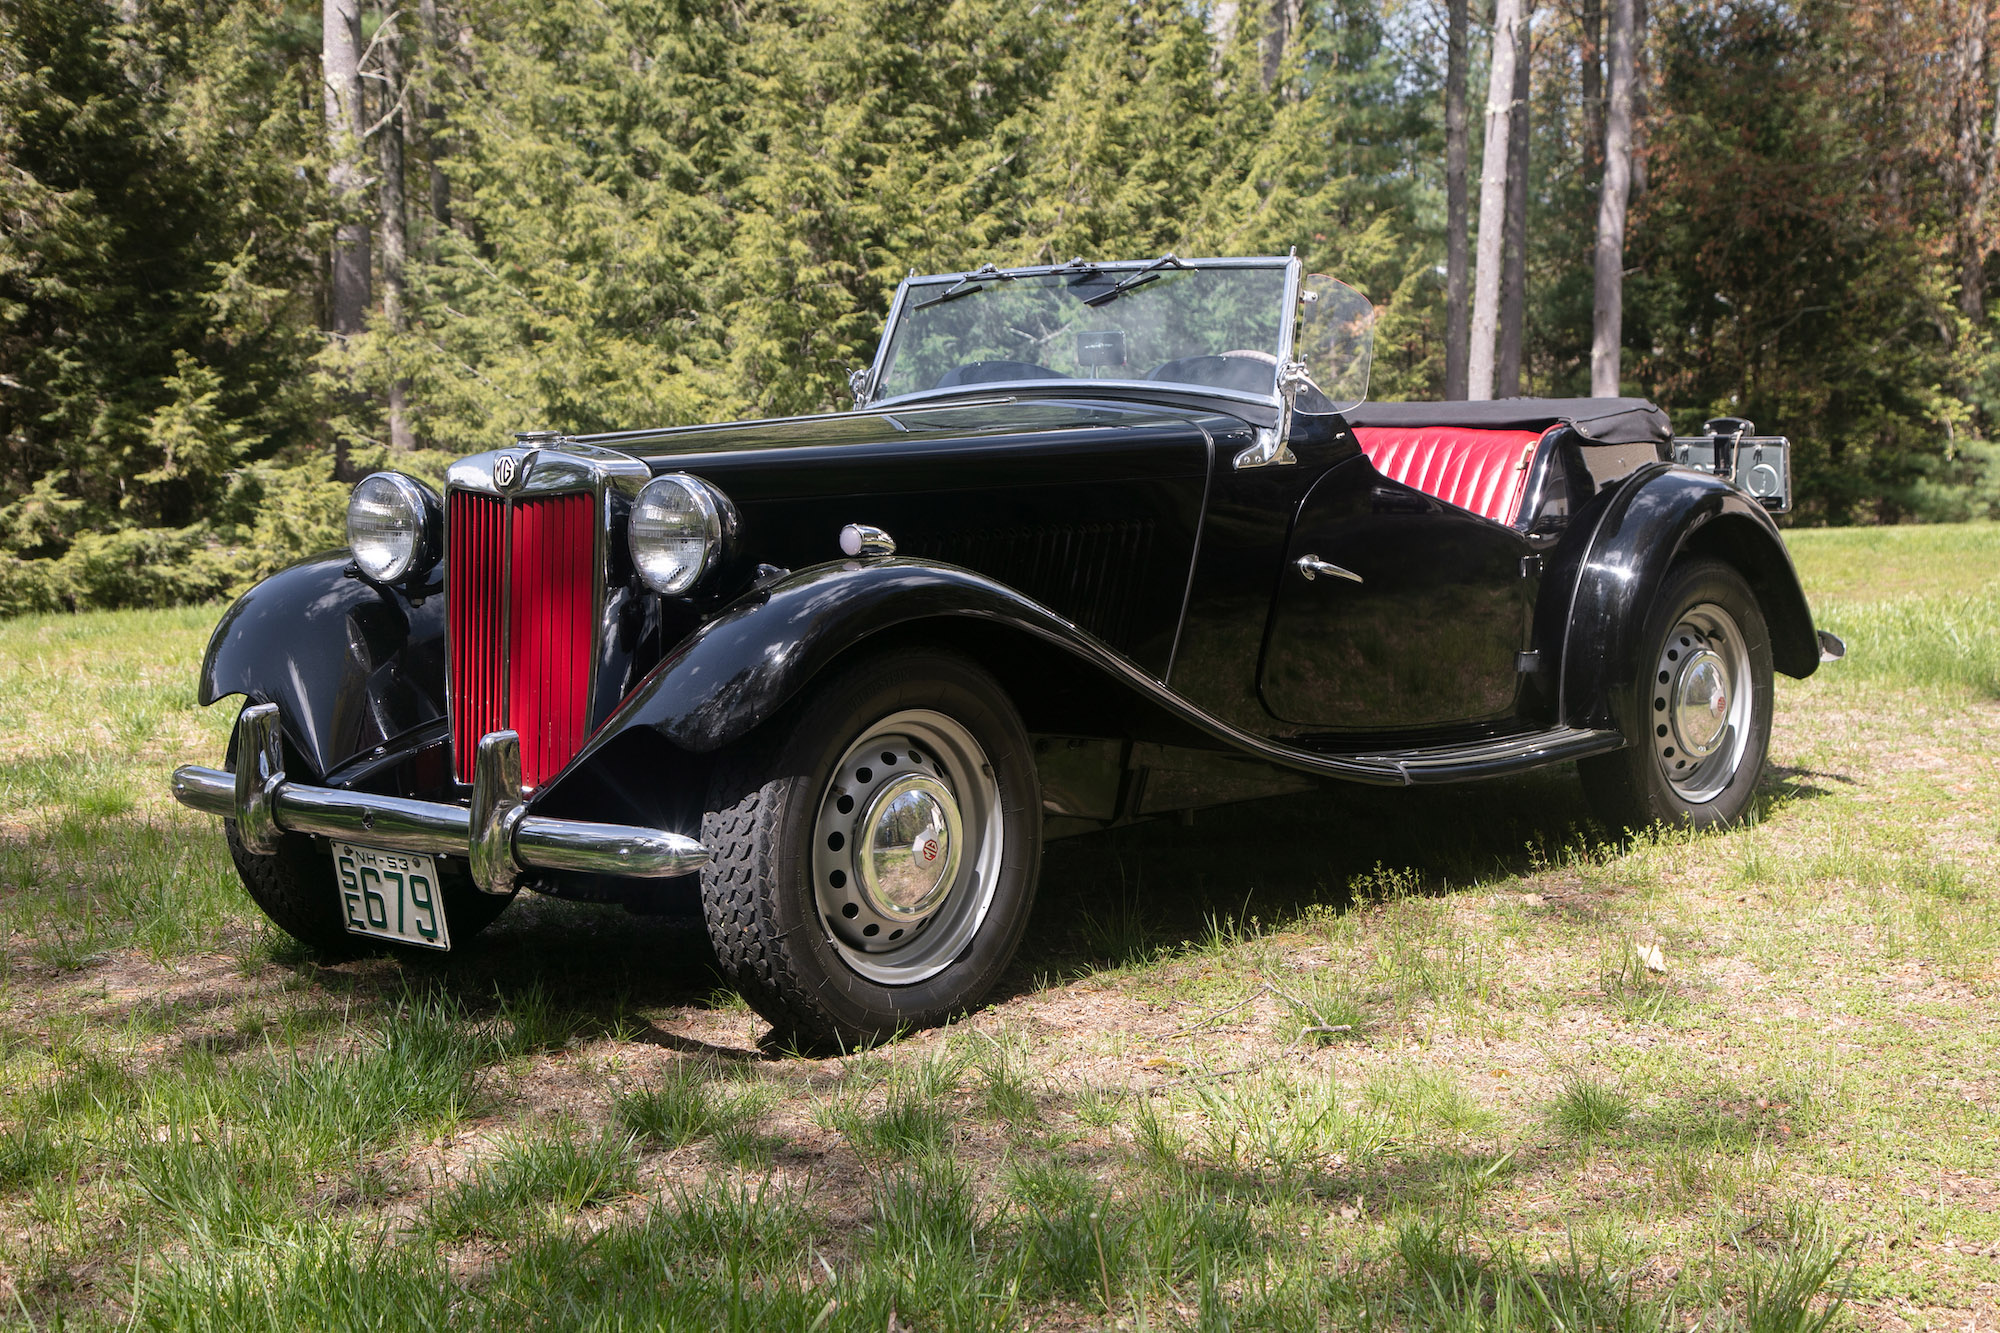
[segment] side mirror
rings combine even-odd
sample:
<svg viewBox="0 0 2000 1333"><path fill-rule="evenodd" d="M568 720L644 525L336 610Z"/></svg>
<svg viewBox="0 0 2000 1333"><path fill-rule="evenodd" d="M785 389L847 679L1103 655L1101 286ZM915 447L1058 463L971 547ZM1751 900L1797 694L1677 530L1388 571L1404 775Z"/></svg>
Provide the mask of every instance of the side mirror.
<svg viewBox="0 0 2000 1333"><path fill-rule="evenodd" d="M872 392L872 379L873 369L870 365L850 370L848 377L848 386L853 399L853 408L858 409L865 405Z"/></svg>

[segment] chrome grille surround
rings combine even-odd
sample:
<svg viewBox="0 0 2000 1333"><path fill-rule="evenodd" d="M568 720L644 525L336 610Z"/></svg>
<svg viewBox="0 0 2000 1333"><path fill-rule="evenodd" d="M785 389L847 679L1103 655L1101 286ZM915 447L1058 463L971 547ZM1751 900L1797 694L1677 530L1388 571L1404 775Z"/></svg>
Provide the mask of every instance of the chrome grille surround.
<svg viewBox="0 0 2000 1333"><path fill-rule="evenodd" d="M499 713L489 731L514 728L510 713L513 628L508 621L517 561L512 517L524 504L574 495L589 496L591 553L589 561L588 605L582 618L590 638L585 669L579 743L594 724L609 570L629 502L652 475L644 462L617 451L571 442L550 434L521 435L521 445L460 458L447 471L445 493L447 554L458 546L450 527L458 495L500 502L506 516L497 588L499 625L480 627L496 637L498 679L496 685ZM445 568L447 608L447 716L454 747L454 769L461 782L468 782L479 737L461 737L458 668L464 645L458 641L462 620L456 604L470 572L454 569L448 557ZM543 780L560 770L560 764L533 777Z"/></svg>

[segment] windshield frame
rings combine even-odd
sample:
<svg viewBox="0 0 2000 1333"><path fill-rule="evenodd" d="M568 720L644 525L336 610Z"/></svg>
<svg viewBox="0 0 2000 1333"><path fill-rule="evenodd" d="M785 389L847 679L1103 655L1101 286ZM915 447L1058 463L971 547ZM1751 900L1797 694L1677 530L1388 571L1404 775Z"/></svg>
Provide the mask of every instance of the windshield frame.
<svg viewBox="0 0 2000 1333"><path fill-rule="evenodd" d="M994 269L991 265L956 273L910 274L898 286L861 394L857 394L851 411L872 410L891 403L901 404L942 397L978 396L984 399L1025 389L1043 393L1057 386L1087 395L1106 389L1149 392L1195 393L1276 408L1281 403L1274 370L1272 391L1262 394L1202 384L1124 378L1002 381L915 390L891 396L878 396L894 335L907 310L912 286L959 282L971 279L996 282L1014 278L1049 275L1084 267L1104 273L1131 273L1160 264L1155 258ZM1305 265L1295 254L1286 256L1199 258L1178 261L1188 269L1282 269L1285 275L1280 311L1277 362L1279 368L1293 360L1299 298Z"/></svg>

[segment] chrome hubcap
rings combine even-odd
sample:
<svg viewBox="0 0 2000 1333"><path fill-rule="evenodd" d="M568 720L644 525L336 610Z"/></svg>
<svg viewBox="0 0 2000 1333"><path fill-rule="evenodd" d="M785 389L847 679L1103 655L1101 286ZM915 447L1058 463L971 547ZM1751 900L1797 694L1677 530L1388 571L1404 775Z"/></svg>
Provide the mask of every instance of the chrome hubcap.
<svg viewBox="0 0 2000 1333"><path fill-rule="evenodd" d="M1704 603L1689 609L1667 637L1656 665L1652 692L1653 741L1657 762L1675 794L1692 805L1712 800L1726 788L1739 767L1751 730L1753 700L1748 648L1732 615L1719 605Z"/></svg>
<svg viewBox="0 0 2000 1333"><path fill-rule="evenodd" d="M1721 657L1705 645L1691 654L1681 669L1675 691L1672 726L1684 751L1696 757L1705 757L1714 751L1726 728L1729 684L1727 669Z"/></svg>
<svg viewBox="0 0 2000 1333"><path fill-rule="evenodd" d="M949 715L913 709L880 720L848 748L833 771L819 806L812 859L815 902L829 941L852 970L882 984L912 984L942 971L962 953L983 920L998 882L1004 838L997 781L978 741Z"/></svg>
<svg viewBox="0 0 2000 1333"><path fill-rule="evenodd" d="M857 821L859 843L856 860L862 891L872 907L883 916L914 924L928 918L942 900L955 875L960 821L956 801L949 789L930 775L913 772L879 787Z"/></svg>

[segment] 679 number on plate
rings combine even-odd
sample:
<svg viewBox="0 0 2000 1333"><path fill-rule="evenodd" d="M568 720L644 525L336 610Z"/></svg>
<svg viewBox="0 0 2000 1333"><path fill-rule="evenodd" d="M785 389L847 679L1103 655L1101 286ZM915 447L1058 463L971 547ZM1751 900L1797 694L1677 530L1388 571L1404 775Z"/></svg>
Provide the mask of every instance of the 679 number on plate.
<svg viewBox="0 0 2000 1333"><path fill-rule="evenodd" d="M332 848L343 921L348 932L441 950L449 950L449 939L435 862L430 855L367 848L334 841Z"/></svg>

